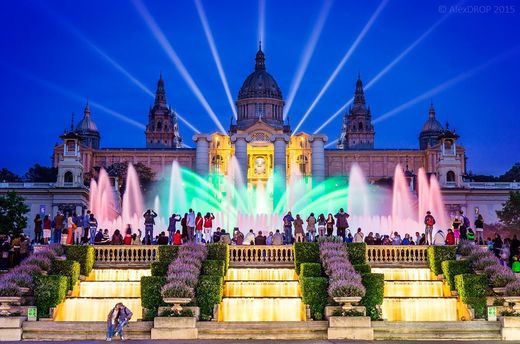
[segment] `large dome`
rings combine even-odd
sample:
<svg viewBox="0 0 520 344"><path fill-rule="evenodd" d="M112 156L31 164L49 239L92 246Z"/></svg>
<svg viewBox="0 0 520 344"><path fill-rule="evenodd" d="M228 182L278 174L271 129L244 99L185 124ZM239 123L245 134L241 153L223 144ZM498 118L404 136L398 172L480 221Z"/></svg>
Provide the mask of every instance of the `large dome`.
<svg viewBox="0 0 520 344"><path fill-rule="evenodd" d="M248 76L244 82L238 94L238 100L252 98L270 98L282 100L282 93L277 83L271 75L265 70L265 56L260 48L256 55L256 60L255 71Z"/></svg>

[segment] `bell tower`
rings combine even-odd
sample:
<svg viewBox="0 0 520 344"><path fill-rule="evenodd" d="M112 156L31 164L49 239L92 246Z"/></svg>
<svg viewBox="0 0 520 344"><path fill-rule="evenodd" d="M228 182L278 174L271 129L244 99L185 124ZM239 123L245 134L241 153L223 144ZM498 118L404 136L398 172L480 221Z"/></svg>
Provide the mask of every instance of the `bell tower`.
<svg viewBox="0 0 520 344"><path fill-rule="evenodd" d="M78 133L74 132L71 127L71 131L65 133L65 134L59 137L64 141L63 150L63 156L59 161L57 166L58 168L58 173L56 185L58 187L65 187L69 188L74 187L83 187L83 166L81 162L81 158L79 144L81 137Z"/></svg>

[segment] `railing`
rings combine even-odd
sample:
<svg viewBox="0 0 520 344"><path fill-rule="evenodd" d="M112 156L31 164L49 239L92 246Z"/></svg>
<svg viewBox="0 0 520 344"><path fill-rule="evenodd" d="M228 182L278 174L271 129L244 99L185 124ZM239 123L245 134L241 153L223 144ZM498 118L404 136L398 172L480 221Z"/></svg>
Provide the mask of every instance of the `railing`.
<svg viewBox="0 0 520 344"><path fill-rule="evenodd" d="M400 265L422 265L426 266L428 263L428 256L427 252L428 246L422 245L367 245L366 255L367 263L373 266Z"/></svg>
<svg viewBox="0 0 520 344"><path fill-rule="evenodd" d="M294 254L292 245L266 246L243 245L241 246L229 246L230 252L230 267L245 267L252 266L250 267L273 266L293 266L294 262Z"/></svg>
<svg viewBox="0 0 520 344"><path fill-rule="evenodd" d="M158 254L158 246L154 245L110 245L102 246L104 245L96 246L95 244L95 267L103 267L107 266L114 267L130 266L134 267L138 266L147 267L153 262L156 261Z"/></svg>
<svg viewBox="0 0 520 344"><path fill-rule="evenodd" d="M463 184L465 188L474 189L520 189L520 182L464 182Z"/></svg>

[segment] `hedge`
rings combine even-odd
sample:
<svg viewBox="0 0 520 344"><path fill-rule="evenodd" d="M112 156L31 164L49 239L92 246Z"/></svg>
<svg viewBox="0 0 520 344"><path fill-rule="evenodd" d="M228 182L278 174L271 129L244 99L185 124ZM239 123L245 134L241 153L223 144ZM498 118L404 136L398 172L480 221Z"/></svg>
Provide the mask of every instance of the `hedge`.
<svg viewBox="0 0 520 344"><path fill-rule="evenodd" d="M203 262L202 267L202 275L220 276L224 277L225 275L225 267L226 265L224 260L218 260L208 259Z"/></svg>
<svg viewBox="0 0 520 344"><path fill-rule="evenodd" d="M151 263L151 275L154 276L166 276L170 262L156 261ZM162 247L164 246L159 246Z"/></svg>
<svg viewBox="0 0 520 344"><path fill-rule="evenodd" d="M366 243L347 243L347 251L349 255L349 259L352 265L366 264Z"/></svg>
<svg viewBox="0 0 520 344"><path fill-rule="evenodd" d="M38 310L38 315L41 317L50 317L50 308L55 307L62 302L62 300L66 297L67 291L68 281L66 276L56 275L35 276L35 288L34 292L35 304Z"/></svg>
<svg viewBox="0 0 520 344"><path fill-rule="evenodd" d="M320 263L319 243L303 242L305 243L294 243L294 251L293 249L294 254L295 270L298 275L300 274L300 265L303 263Z"/></svg>
<svg viewBox="0 0 520 344"><path fill-rule="evenodd" d="M227 244L217 243L213 243L211 244L207 244L208 254L207 259L210 260L223 260L225 263L225 271L226 273L229 266L229 247Z"/></svg>
<svg viewBox="0 0 520 344"><path fill-rule="evenodd" d="M95 251L93 246L87 245L79 246L80 245L66 246L66 255L68 260L72 260L77 261L80 265L80 271L81 275L88 276L93 268L95 257Z"/></svg>
<svg viewBox="0 0 520 344"><path fill-rule="evenodd" d="M303 277L322 277L323 275L323 271L322 267L320 263L302 263L300 266L300 276Z"/></svg>
<svg viewBox="0 0 520 344"><path fill-rule="evenodd" d="M357 264L353 266L355 270L355 271L361 274L367 273L371 273L371 266L368 264Z"/></svg>
<svg viewBox="0 0 520 344"><path fill-rule="evenodd" d="M471 273L472 271L469 260L448 260L441 263L442 271L444 277L450 286L450 290L455 290L456 287L455 282L455 276L462 274Z"/></svg>
<svg viewBox="0 0 520 344"><path fill-rule="evenodd" d="M68 281L67 286L68 284L68 290L72 290L72 289L78 280L80 275L80 265L77 261L71 260L54 260L51 267L50 274L53 275L59 275L66 276Z"/></svg>
<svg viewBox="0 0 520 344"><path fill-rule="evenodd" d="M325 277L304 277L300 276L300 283L302 295L302 299L304 303L309 305L311 314L312 317L317 320L322 320L324 317L324 309L327 304L328 296L327 290L328 284L328 279Z"/></svg>
<svg viewBox="0 0 520 344"><path fill-rule="evenodd" d="M484 318L486 309L486 291L488 285L486 275L465 274L455 275L455 285L462 302L472 307L475 313L475 318Z"/></svg>
<svg viewBox="0 0 520 344"><path fill-rule="evenodd" d="M224 278L220 276L201 275L199 279L198 284L196 290L196 302L200 309L201 319L210 319L213 317L213 313L214 305L221 303L223 292L223 286Z"/></svg>
<svg viewBox="0 0 520 344"><path fill-rule="evenodd" d="M161 289L166 282L166 278L161 276L143 276L140 283L141 287L141 306L150 311L146 314L152 317L152 318L157 315L157 311L160 306L166 306L162 298ZM150 320L148 319L142 319L145 320Z"/></svg>
<svg viewBox="0 0 520 344"><path fill-rule="evenodd" d="M172 262L177 256L180 246L172 245L160 245L158 248L158 261L164 262L168 264Z"/></svg>
<svg viewBox="0 0 520 344"><path fill-rule="evenodd" d="M430 268L436 276L442 273L442 269L441 262L448 260L455 260L456 251L457 247L455 246L428 246L428 260Z"/></svg>
<svg viewBox="0 0 520 344"><path fill-rule="evenodd" d="M362 276L362 283L366 289L365 296L360 300L361 305L365 306L367 314L373 320L379 320L381 316L378 311L376 306L383 304L384 292L384 274L378 273L363 273Z"/></svg>

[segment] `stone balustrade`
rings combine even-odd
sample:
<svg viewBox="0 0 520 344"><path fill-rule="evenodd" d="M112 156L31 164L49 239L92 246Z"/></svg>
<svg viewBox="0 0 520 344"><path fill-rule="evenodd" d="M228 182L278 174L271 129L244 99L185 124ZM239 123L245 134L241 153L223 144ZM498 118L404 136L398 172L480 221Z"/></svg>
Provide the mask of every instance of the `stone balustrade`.
<svg viewBox="0 0 520 344"><path fill-rule="evenodd" d="M95 250L95 267L108 267L121 266L144 267L149 267L152 262L156 261L158 254L158 245L101 245L99 246L94 246Z"/></svg>
<svg viewBox="0 0 520 344"><path fill-rule="evenodd" d="M243 246L230 246L230 267L237 267L244 266L242 267L283 266L294 266L294 258L293 245L267 246L241 245Z"/></svg>
<svg viewBox="0 0 520 344"><path fill-rule="evenodd" d="M428 266L428 256L427 252L428 246L424 245L367 245L366 255L367 263L373 266L402 265L409 265Z"/></svg>

